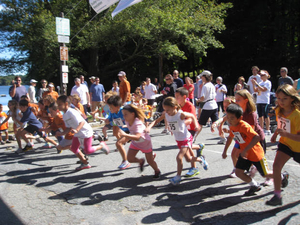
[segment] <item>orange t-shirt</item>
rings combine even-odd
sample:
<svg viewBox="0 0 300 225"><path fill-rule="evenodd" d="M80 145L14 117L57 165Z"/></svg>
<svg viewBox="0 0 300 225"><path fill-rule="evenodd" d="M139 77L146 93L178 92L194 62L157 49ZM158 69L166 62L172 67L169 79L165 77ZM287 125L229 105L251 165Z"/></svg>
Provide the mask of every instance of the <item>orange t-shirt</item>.
<svg viewBox="0 0 300 225"><path fill-rule="evenodd" d="M127 80L123 79L125 80L121 82L119 86L119 90L120 96L122 99L122 101L124 101L124 99L126 103L127 102L130 101L130 93L131 89L130 84ZM126 101L125 99L126 93L128 93L128 94Z"/></svg>
<svg viewBox="0 0 300 225"><path fill-rule="evenodd" d="M243 151L249 144L256 135L258 135L251 126L246 122L242 120L241 120L237 126L230 126L230 134L229 136L233 138L234 137L236 141L238 141L240 145L240 151ZM257 144L250 149L247 153L246 158L249 160L253 162L257 162L261 160L264 156L264 151L262 147L259 142Z"/></svg>
<svg viewBox="0 0 300 225"><path fill-rule="evenodd" d="M51 127L51 129L55 131L59 129L60 128L62 128L64 131L66 128L65 124L63 120L63 115L60 113L58 113L56 117L53 118L53 122L50 127ZM70 132L65 135L65 139L70 140L73 138L74 134Z"/></svg>
<svg viewBox="0 0 300 225"><path fill-rule="evenodd" d="M52 92L47 91L45 92L44 92L42 96L43 98L48 95L52 96L56 101L59 96L57 92L56 91L52 91Z"/></svg>
<svg viewBox="0 0 300 225"><path fill-rule="evenodd" d="M31 107L31 110L35 116L37 116L39 111L39 109L38 104L34 103L29 103L28 106Z"/></svg>
<svg viewBox="0 0 300 225"><path fill-rule="evenodd" d="M0 124L7 118L7 116L5 112L1 112L0 115ZM1 126L0 126L0 130L7 130L8 128L8 122L5 123Z"/></svg>

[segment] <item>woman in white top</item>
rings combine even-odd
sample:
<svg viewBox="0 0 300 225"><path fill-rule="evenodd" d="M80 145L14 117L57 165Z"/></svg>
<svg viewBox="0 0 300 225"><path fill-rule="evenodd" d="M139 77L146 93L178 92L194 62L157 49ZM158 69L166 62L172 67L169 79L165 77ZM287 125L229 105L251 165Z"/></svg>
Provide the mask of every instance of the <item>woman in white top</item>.
<svg viewBox="0 0 300 225"><path fill-rule="evenodd" d="M218 115L219 117L219 113L222 108L222 112L224 112L223 102L226 97L227 91L227 87L221 82L223 81L222 77L217 77L216 82L218 83L215 85L216 93L216 100L218 107Z"/></svg>
<svg viewBox="0 0 300 225"><path fill-rule="evenodd" d="M37 81L33 79L31 79L30 82L31 84L28 90L29 98L31 103L37 103L36 96L35 98L36 93L35 86L36 88Z"/></svg>
<svg viewBox="0 0 300 225"><path fill-rule="evenodd" d="M270 126L270 119L268 115L269 110L270 98L270 93L272 86L271 82L267 79L271 78L267 70L261 70L260 74L261 80L262 81L258 83L254 78L252 81L254 87L255 85L255 89L254 91L258 93L256 102L257 106L257 110L259 117L259 122L261 127L264 128L264 121L266 125L265 134L267 135L271 135Z"/></svg>
<svg viewBox="0 0 300 225"><path fill-rule="evenodd" d="M112 90L112 92L117 93L118 96L119 94L119 90L118 83L119 82L115 81L111 84L113 85Z"/></svg>

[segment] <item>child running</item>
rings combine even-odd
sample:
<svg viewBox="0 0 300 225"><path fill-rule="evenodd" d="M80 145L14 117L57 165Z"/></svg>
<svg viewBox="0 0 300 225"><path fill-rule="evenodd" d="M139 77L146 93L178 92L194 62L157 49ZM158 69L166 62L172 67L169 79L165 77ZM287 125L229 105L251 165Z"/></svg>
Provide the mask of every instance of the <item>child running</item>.
<svg viewBox="0 0 300 225"><path fill-rule="evenodd" d="M183 167L183 163L182 160L184 156L187 162L192 162L196 161L201 163L202 159L198 157L191 156L190 151L193 141L193 137L188 130L185 124L185 119L191 118L195 126L195 131L199 130L199 125L196 118L193 114L181 111L180 106L174 97L168 97L162 102L164 111L161 117L151 123L146 129L147 132L155 125L164 119L168 122L170 129L174 136L176 141L179 148L179 152L176 158L177 162L177 175L173 178L169 180L173 185L178 185L181 180L181 175Z"/></svg>
<svg viewBox="0 0 300 225"><path fill-rule="evenodd" d="M3 106L4 105L0 104L0 144L3 145L6 143L11 143L8 138L8 122L3 123L3 121L5 121L7 117L6 113L4 112L3 111ZM2 140L2 133L5 133L5 141Z"/></svg>
<svg viewBox="0 0 300 225"><path fill-rule="evenodd" d="M269 171L268 166L266 160L264 156L264 151L260 143L259 144L260 139L259 135L255 132L251 125L246 122L242 120L243 110L239 105L235 104L230 104L227 109L227 118L230 128L230 134L227 140L222 156L225 159L227 156L227 151L234 137L237 140L240 146L239 157L236 164L236 170L235 172L238 177L250 185L250 189L244 193L244 196L250 196L261 190L260 184L244 172L245 170L249 170L252 164L256 167L261 176L270 178L274 177L272 171Z"/></svg>
<svg viewBox="0 0 300 225"><path fill-rule="evenodd" d="M288 183L289 174L287 172L281 173L282 168L291 157L298 163L300 163L300 150L299 146L300 134L300 110L299 112L300 104L300 98L296 90L291 86L286 84L281 86L277 89L276 94L278 106L276 109L277 129L271 138L271 142L276 142L277 135L281 135L280 136L278 147L273 166L274 174L274 196L265 204L274 206L278 205L282 205L281 187L286 187Z"/></svg>
<svg viewBox="0 0 300 225"><path fill-rule="evenodd" d="M63 119L67 128L64 131L59 133L59 135L64 135L70 132L74 134L72 141L71 147L71 151L79 158L81 162L80 166L76 168L77 171L92 168L89 164L83 154L79 149L81 142L83 142L84 150L85 154L91 154L98 150L103 150L107 154L110 152L105 142L101 142L98 146L94 147L92 146L93 136L93 132L92 128L83 118L78 111L70 107L71 103L69 98L65 95L61 95L57 100L58 109L63 112Z"/></svg>
<svg viewBox="0 0 300 225"><path fill-rule="evenodd" d="M152 146L151 139L149 134L145 132L145 126L143 122L145 118L144 112L136 106L132 104L123 107L122 113L125 120L127 126L130 132L130 134L125 133L124 131L120 129L120 138L128 139L132 141L127 154L128 161L132 163L139 163L140 169L142 173L145 161L144 157L139 159L136 156L139 150L144 153L145 153L148 164L152 167L155 173L153 177L155 179L159 178L160 174L160 170L158 168L153 156L152 151Z"/></svg>

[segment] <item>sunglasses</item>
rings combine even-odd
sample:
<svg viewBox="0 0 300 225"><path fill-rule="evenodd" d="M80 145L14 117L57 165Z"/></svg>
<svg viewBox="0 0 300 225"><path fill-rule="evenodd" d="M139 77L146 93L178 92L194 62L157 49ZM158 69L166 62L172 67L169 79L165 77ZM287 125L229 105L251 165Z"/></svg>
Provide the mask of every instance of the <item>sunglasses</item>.
<svg viewBox="0 0 300 225"><path fill-rule="evenodd" d="M166 80L167 81L172 79L168 78L164 80Z"/></svg>

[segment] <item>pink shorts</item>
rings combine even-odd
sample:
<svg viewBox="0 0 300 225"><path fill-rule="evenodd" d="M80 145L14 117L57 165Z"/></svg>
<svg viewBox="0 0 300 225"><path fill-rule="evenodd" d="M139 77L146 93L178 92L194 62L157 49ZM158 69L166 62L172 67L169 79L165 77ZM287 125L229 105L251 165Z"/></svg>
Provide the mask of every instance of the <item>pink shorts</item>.
<svg viewBox="0 0 300 225"><path fill-rule="evenodd" d="M178 141L176 140L178 148L181 149L183 147L193 148L192 147L193 141L193 137L191 134L190 137L187 139L183 141Z"/></svg>
<svg viewBox="0 0 300 225"><path fill-rule="evenodd" d="M152 148L151 148L147 150L140 149L136 147L131 143L131 146L130 144L129 149L138 150L139 150L144 153L148 153L152 152Z"/></svg>

